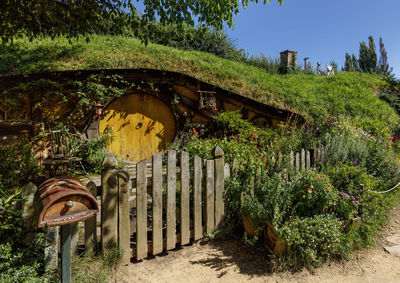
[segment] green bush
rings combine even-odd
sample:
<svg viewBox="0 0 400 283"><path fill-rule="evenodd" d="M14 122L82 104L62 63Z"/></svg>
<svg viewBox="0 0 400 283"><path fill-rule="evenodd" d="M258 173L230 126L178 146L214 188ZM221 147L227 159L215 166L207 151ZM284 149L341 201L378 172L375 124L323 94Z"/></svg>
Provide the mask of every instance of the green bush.
<svg viewBox="0 0 400 283"><path fill-rule="evenodd" d="M290 247L290 251L289 258L291 258L291 264L295 267L299 267L304 266L311 267L320 265L326 259L341 255L342 250L341 246L343 237L341 232L342 224L337 218L331 215L318 215L311 218L302 218L296 217L287 222L278 230L278 234Z"/></svg>
<svg viewBox="0 0 400 283"><path fill-rule="evenodd" d="M339 195L339 199L335 208L335 213L339 218L343 220L348 221L357 217L359 214L360 201L357 200L355 196L342 192L339 192L340 196Z"/></svg>
<svg viewBox="0 0 400 283"><path fill-rule="evenodd" d="M368 141L360 137L353 136L351 132L347 131L341 131L339 128L338 132L329 133L326 138L325 157L326 158L325 162L334 166L339 163L345 163L354 162L363 166L369 158L369 148Z"/></svg>
<svg viewBox="0 0 400 283"><path fill-rule="evenodd" d="M31 181L37 180L38 176L42 169L37 165L36 161L32 155L32 147L28 141L24 140L19 140L19 141L0 147L0 188L6 188L4 189L20 187Z"/></svg>
<svg viewBox="0 0 400 283"><path fill-rule="evenodd" d="M340 191L356 197L357 198L361 198L360 184L364 184L365 191L372 190L376 190L378 183L378 179L367 173L366 167L350 165L340 163L335 166L330 166L326 169L326 173L329 177L331 181L332 185Z"/></svg>
<svg viewBox="0 0 400 283"><path fill-rule="evenodd" d="M254 185L254 195L247 190L246 196L241 209L241 213L249 216L258 222L264 224L268 221L271 221L277 227L283 224L292 214L292 201L293 197L291 193L291 183L284 181L284 177L279 174L271 177L265 175L261 175Z"/></svg>
<svg viewBox="0 0 400 283"><path fill-rule="evenodd" d="M333 211L338 198L338 192L332 185L328 177L324 174L319 173L312 169L299 173L293 183L292 189L291 191L293 199L293 210L295 211L294 215L301 217L311 217L315 215L322 214Z"/></svg>
<svg viewBox="0 0 400 283"><path fill-rule="evenodd" d="M11 245L8 243L4 244L0 244L0 282L7 283L17 283L28 282L26 283L42 282L41 278L37 274L37 270L38 266L25 265L26 262L23 253L17 253L13 252Z"/></svg>

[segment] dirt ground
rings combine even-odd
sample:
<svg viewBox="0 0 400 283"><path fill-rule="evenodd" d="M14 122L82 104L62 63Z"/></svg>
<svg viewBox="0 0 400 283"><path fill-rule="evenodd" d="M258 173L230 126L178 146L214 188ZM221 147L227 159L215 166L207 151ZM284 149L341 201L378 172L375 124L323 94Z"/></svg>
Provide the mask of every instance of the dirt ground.
<svg viewBox="0 0 400 283"><path fill-rule="evenodd" d="M327 262L320 268L315 269L314 274L305 269L299 272L293 272L270 273L269 263L260 248L251 248L245 247L239 238L232 238L205 244L197 243L170 252L166 254L131 264L127 267L123 267L115 279L116 282L182 282L186 283L199 282L336 282L400 282L400 258L386 252L384 246L400 245L400 207L393 210L388 224L376 241L376 246L355 253L348 261L336 262Z"/></svg>

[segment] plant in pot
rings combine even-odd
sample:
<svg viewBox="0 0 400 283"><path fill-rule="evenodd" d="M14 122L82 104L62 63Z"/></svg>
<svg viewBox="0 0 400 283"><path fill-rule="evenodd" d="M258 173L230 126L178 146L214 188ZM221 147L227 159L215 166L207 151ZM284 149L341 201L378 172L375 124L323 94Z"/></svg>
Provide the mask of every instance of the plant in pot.
<svg viewBox="0 0 400 283"><path fill-rule="evenodd" d="M291 200L290 189L291 183L287 182L280 174L276 174L271 177L263 174L254 182L254 190L243 198L241 209L242 219L245 231L245 238L257 239L263 235L266 247L276 254L282 254L282 246L284 251L288 251L288 248L278 236L276 229L290 217L291 211Z"/></svg>

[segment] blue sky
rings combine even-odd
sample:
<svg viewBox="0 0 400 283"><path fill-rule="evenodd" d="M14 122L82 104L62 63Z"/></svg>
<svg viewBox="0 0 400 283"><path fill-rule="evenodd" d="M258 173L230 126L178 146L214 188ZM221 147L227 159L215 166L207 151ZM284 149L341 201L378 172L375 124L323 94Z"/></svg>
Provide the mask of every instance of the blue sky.
<svg viewBox="0 0 400 283"><path fill-rule="evenodd" d="M234 40L237 47L242 48L256 55L261 52L268 56L277 57L281 51L289 49L298 51L298 60L301 64L303 57L309 57L315 67L317 61L325 65L329 64L332 59L340 66L344 64L346 52L353 53L358 57L360 41L367 41L370 34L375 38L376 50L379 57L379 37L381 36L388 54L389 65L393 67L396 77L400 77L400 38L399 34L400 24L400 0L285 0L280 7L277 0L271 0L271 3L266 5L250 3L248 8L239 12L235 17L235 23L234 30L226 28L226 33Z"/></svg>

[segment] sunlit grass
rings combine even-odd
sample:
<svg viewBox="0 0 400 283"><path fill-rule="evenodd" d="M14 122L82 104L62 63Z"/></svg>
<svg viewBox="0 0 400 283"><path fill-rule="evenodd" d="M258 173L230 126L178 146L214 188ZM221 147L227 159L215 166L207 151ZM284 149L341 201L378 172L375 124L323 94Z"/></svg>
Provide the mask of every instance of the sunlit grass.
<svg viewBox="0 0 400 283"><path fill-rule="evenodd" d="M303 115L309 120L323 119L329 116L337 116L342 115L354 118L367 128L366 130L385 127L389 128L399 123L399 118L391 107L377 97L377 91L387 83L382 78L376 75L355 73L342 73L332 76L302 75L272 75L262 70L244 63L223 59L207 53L195 51L185 51L154 44L150 44L146 46L136 39L120 36L92 36L89 44L82 38L78 40L73 40L71 45L66 38L57 38L53 40L47 38L30 42L26 39L18 39L11 45L0 45L0 75L29 73L52 70L66 70L114 68L151 68L168 70L184 73L224 88L258 100L273 106L294 111Z"/></svg>

